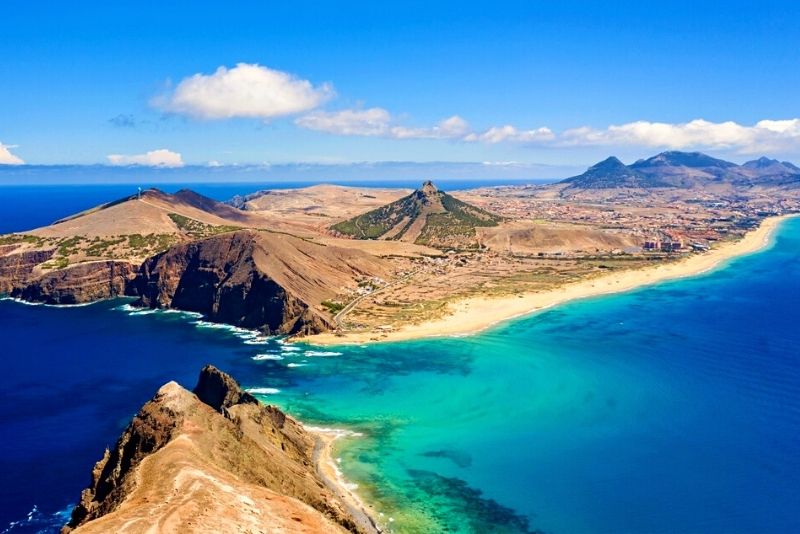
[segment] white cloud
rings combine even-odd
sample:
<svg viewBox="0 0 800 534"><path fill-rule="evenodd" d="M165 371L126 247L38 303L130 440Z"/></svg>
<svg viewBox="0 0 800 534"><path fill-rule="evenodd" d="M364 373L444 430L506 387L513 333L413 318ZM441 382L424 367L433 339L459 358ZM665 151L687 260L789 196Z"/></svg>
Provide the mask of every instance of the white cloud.
<svg viewBox="0 0 800 534"><path fill-rule="evenodd" d="M622 146L639 146L675 149L705 149L724 150L746 154L800 150L800 119L776 120L762 120L751 126L742 125L732 121L715 123L701 119L697 119L683 123L667 123L638 121L597 129L585 126L556 133L545 127L529 130L520 130L511 125L491 127L482 132L472 132L463 137L463 141L493 144L505 142L551 147Z"/></svg>
<svg viewBox="0 0 800 534"><path fill-rule="evenodd" d="M387 110L377 107L365 109L347 109L333 112L323 111L316 111L295 119L295 124L303 128L340 135L353 136L387 137L398 139L450 139L462 137L470 130L466 121L458 116L453 116L443 120L431 127L408 127L396 124L395 120Z"/></svg>
<svg viewBox="0 0 800 534"><path fill-rule="evenodd" d="M367 109L348 109L334 112L316 111L296 119L295 124L303 128L340 135L355 136L383 136L388 132L391 119L390 113L384 109L375 107Z"/></svg>
<svg viewBox="0 0 800 534"><path fill-rule="evenodd" d="M187 115L204 119L226 119L238 117L268 119L305 112L317 107L333 95L333 88L327 84L315 87L310 81L300 79L291 74L255 64L240 63L231 69L221 66L212 74L207 75L199 73L182 80L171 94L156 98L150 103L165 111Z"/></svg>
<svg viewBox="0 0 800 534"><path fill-rule="evenodd" d="M390 136L399 139L453 139L462 137L469 132L469 125L464 119L456 115L443 120L432 127L424 128L411 128L400 126L395 126L390 129Z"/></svg>
<svg viewBox="0 0 800 534"><path fill-rule="evenodd" d="M677 149L704 148L735 151L742 153L770 152L800 148L800 119L780 120L762 120L751 126L745 126L732 121L714 123L699 118L685 123L666 123L639 121L618 125L613 125L601 130L585 127L568 130L559 135L558 144L564 146L588 146L599 145L620 146L629 145Z"/></svg>
<svg viewBox="0 0 800 534"><path fill-rule="evenodd" d="M491 144L503 142L528 143L539 143L552 141L556 136L550 129L545 127L529 130L520 130L510 125L504 125L506 126L492 127L481 133L471 133L463 137L465 141L473 142L478 141Z"/></svg>
<svg viewBox="0 0 800 534"><path fill-rule="evenodd" d="M128 165L136 165L162 167L182 167L184 163L180 154L166 149L159 149L138 155L119 155L115 154L106 156L111 165L121 166Z"/></svg>
<svg viewBox="0 0 800 534"><path fill-rule="evenodd" d="M9 150L16 147L12 145L5 145L0 142L0 165L4 164L7 165L21 165L25 163L23 160Z"/></svg>

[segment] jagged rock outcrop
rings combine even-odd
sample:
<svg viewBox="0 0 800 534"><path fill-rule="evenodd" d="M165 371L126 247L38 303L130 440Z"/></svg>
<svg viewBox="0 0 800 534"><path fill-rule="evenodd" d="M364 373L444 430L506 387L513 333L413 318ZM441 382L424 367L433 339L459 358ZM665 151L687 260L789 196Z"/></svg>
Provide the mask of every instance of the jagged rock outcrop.
<svg viewBox="0 0 800 534"><path fill-rule="evenodd" d="M39 277L23 279L10 292L12 296L29 301L50 304L74 304L91 302L97 300L125 295L128 287L136 273L136 266L128 262L107 260L82 263L46 273Z"/></svg>
<svg viewBox="0 0 800 534"><path fill-rule="evenodd" d="M374 528L364 512L356 513L338 497L315 467L317 441L299 423L273 407L261 405L229 376L212 366L205 366L193 394L172 381L165 385L136 415L116 443L94 467L89 487L84 490L63 533L128 532L375 532Z"/></svg>
<svg viewBox="0 0 800 534"><path fill-rule="evenodd" d="M134 284L134 290L140 297L140 305L156 308L167 307L203 313L211 320L259 330L272 334L308 334L322 332L333 327L330 316L322 308L321 303L355 287L359 278L370 276L386 277L391 270L384 260L358 250L321 245L288 234L243 230L175 246L165 252L145 261Z"/></svg>

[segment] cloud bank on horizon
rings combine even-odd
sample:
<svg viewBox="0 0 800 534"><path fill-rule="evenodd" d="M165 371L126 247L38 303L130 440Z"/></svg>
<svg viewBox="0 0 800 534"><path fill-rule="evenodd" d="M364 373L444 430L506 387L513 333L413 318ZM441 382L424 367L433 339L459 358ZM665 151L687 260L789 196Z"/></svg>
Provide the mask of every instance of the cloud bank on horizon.
<svg viewBox="0 0 800 534"><path fill-rule="evenodd" d="M125 166L134 165L158 167L183 167L184 165L181 154L165 149L156 149L143 154L131 155L124 155L116 154L108 155L107 159L110 165L115 166Z"/></svg>
<svg viewBox="0 0 800 534"><path fill-rule="evenodd" d="M21 158L12 153L10 149L16 148L12 145L5 145L0 141L0 164L13 165L21 165L25 163Z"/></svg>
<svg viewBox="0 0 800 534"><path fill-rule="evenodd" d="M270 120L280 117L295 116L293 123L300 128L341 136L381 137L395 139L435 139L492 144L506 143L557 148L596 146L621 147L632 146L673 149L701 149L726 150L742 154L767 153L800 149L800 119L762 120L752 125L742 125L733 121L717 122L695 119L682 123L654 122L643 120L599 128L582 126L555 132L545 125L528 129L509 124L492 126L479 130L473 129L462 116L454 115L428 126L406 126L388 110L381 107L329 110L319 108L335 97L334 85L327 83L317 86L295 75L256 64L240 63L229 69L222 65L212 74L195 74L182 80L171 93L157 97L151 103L161 111L208 120L251 118Z"/></svg>
<svg viewBox="0 0 800 534"><path fill-rule="evenodd" d="M510 124L496 125L475 129L461 115L451 115L431 125L408 125L396 115L383 107L325 109L325 105L337 97L332 83L315 84L296 75L257 64L239 63L232 67L220 66L210 74L198 73L184 78L172 88L150 100L150 106L168 115L184 116L201 122L250 119L268 122L283 118L292 118L291 123L298 128L337 136L382 138L398 140L445 140L457 143L507 144L556 149L591 147L625 148L640 147L682 150L714 150L743 155L800 151L800 118L765 119L748 126L732 121L718 122L696 119L681 123L655 122L642 120L603 127L580 126L557 132L546 126L523 128ZM185 164L180 153L164 148L131 155L111 154L106 156L107 163L114 166L131 165L162 167L180 167ZM0 164L21 165L25 161L10 151L15 146L0 144ZM112 124L133 127L136 121L130 115L120 115L111 120Z"/></svg>

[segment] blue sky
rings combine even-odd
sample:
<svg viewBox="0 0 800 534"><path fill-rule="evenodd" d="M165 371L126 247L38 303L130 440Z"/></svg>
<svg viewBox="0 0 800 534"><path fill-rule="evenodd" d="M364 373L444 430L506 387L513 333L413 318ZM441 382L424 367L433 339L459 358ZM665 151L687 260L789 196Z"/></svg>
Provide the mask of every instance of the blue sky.
<svg viewBox="0 0 800 534"><path fill-rule="evenodd" d="M39 4L10 0L3 3L0 37L0 162L36 164L114 164L181 165L388 161L514 162L562 167L586 165L613 153L628 161L666 149L701 150L741 162L761 154L800 160L800 3L787 1L597 2L362 2L341 3L275 2L129 2L71 2Z"/></svg>

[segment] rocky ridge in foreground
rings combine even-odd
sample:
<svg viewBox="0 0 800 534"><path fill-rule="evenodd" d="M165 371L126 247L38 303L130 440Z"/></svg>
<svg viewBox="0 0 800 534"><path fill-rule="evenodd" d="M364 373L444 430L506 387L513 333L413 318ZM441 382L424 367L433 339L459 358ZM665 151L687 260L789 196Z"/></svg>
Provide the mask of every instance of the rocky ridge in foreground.
<svg viewBox="0 0 800 534"><path fill-rule="evenodd" d="M262 405L251 395L241 389L234 379L212 366L206 366L201 372L197 386L192 393L174 382L164 385L133 419L112 449L108 449L92 471L90 485L82 492L80 500L62 533L139 532L344 532L365 533L378 531L367 515L341 498L315 465L319 443L299 423L276 408Z"/></svg>

